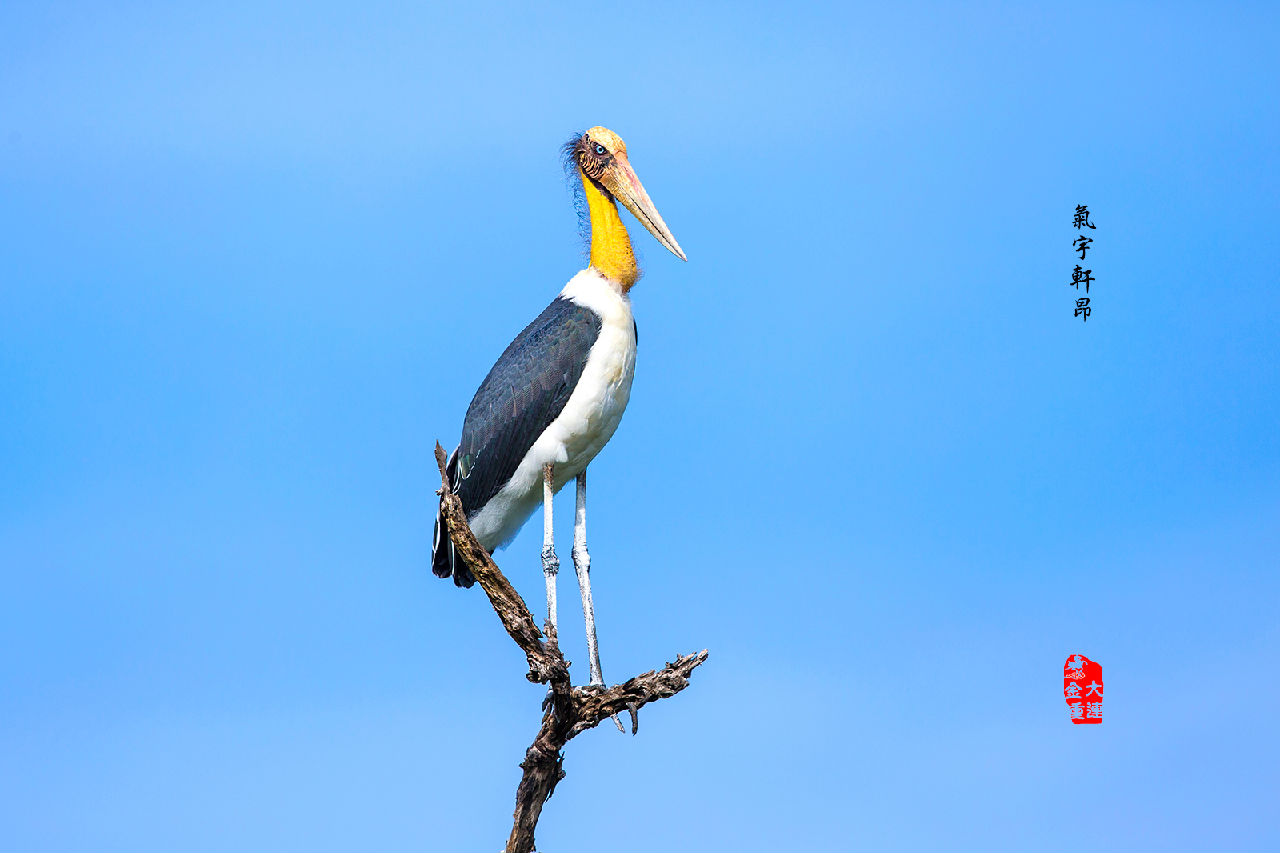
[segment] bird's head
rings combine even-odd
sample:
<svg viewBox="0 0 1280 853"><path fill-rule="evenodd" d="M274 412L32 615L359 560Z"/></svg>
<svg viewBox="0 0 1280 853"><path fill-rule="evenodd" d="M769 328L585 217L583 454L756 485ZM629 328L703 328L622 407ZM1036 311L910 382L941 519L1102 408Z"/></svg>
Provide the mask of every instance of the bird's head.
<svg viewBox="0 0 1280 853"><path fill-rule="evenodd" d="M605 127L595 126L567 145L569 155L585 177L610 196L622 203L651 234L670 251L682 260L687 258L652 202L629 162L625 144L617 134Z"/></svg>

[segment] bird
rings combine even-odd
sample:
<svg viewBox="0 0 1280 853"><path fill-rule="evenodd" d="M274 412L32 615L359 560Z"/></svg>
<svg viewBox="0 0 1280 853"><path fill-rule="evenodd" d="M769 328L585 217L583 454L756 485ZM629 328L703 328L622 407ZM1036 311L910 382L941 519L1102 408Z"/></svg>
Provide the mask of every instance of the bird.
<svg viewBox="0 0 1280 853"><path fill-rule="evenodd" d="M573 135L562 150L584 230L589 229L590 264L572 277L547 307L506 348L478 388L465 414L460 442L447 459L446 474L479 543L491 552L512 540L541 502L544 521L542 559L550 627L557 630L556 578L560 564L554 548L552 498L567 482L576 481L576 508L572 555L582 600L590 665L590 685L603 686L590 581L590 559L586 542L586 470L615 432L629 400L639 337L628 294L641 276L627 230L618 211L619 202L669 251L685 262L686 256L634 172L623 140L608 128L597 126ZM467 589L475 580L457 555L444 522L443 497L433 536L432 573Z"/></svg>

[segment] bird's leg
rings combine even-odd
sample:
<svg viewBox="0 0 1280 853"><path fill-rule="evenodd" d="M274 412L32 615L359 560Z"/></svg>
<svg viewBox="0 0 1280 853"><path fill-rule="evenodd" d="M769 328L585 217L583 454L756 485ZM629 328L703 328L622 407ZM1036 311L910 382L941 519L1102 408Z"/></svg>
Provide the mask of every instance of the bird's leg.
<svg viewBox="0 0 1280 853"><path fill-rule="evenodd" d="M553 528L553 467L551 463L546 463L543 468L544 530L544 543L541 555L545 580L549 623L552 632L557 632L557 607L556 578L558 573L559 561L554 549Z"/></svg>
<svg viewBox="0 0 1280 853"><path fill-rule="evenodd" d="M578 474L576 484L576 507L574 537L572 556L580 588L590 663L590 685L604 687L599 655L594 611L590 581L590 559L586 542L586 470Z"/></svg>

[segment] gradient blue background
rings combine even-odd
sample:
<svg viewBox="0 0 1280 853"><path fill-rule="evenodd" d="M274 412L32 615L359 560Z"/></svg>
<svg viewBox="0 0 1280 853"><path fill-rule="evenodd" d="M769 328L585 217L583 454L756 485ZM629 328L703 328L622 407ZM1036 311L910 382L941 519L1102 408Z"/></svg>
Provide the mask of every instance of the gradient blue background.
<svg viewBox="0 0 1280 853"><path fill-rule="evenodd" d="M0 847L15 850L497 850L506 834L520 761L543 698L484 600L429 575L435 439L454 444L470 395L502 348L584 262L557 148L572 132L600 122L626 138L638 172L691 259L683 265L633 228L648 274L633 292L641 346L632 401L621 430L591 469L590 538L606 677L624 678L705 646L712 654L687 693L644 712L636 739L603 728L576 739L538 835L546 850L1085 850L1276 849L1278 829L1280 463L1278 14L1273 4L879 6L522 4L220 4L7 2L0 12ZM1062 661L1076 651L1102 662L1109 697L1101 727L1069 726L1060 690ZM1094 315L1086 327L1072 317L1072 209L1081 202L1094 212ZM499 559L532 605L543 606L535 523ZM560 580L566 648L580 674L586 661L573 579ZM561 493L559 537L566 556L572 495Z"/></svg>

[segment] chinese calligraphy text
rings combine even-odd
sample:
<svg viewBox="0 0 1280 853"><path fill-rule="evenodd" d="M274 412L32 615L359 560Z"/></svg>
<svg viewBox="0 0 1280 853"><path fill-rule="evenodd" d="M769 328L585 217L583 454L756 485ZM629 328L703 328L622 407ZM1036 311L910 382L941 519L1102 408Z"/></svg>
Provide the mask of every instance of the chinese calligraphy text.
<svg viewBox="0 0 1280 853"><path fill-rule="evenodd" d="M1090 283L1094 281L1091 269L1084 269L1078 263L1074 268L1070 285L1078 291L1080 285L1083 284L1088 295ZM1096 226L1089 221L1089 212L1086 205L1076 205L1073 226L1078 232L1086 228L1096 230ZM1078 252L1081 261L1085 260L1093 242L1093 237L1082 234L1073 241L1074 251ZM1091 297L1077 297L1074 316L1082 318L1082 322L1087 322L1092 310L1090 306Z"/></svg>

